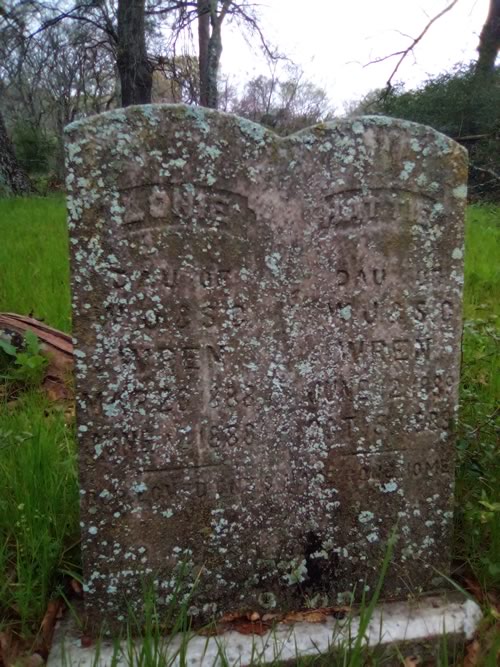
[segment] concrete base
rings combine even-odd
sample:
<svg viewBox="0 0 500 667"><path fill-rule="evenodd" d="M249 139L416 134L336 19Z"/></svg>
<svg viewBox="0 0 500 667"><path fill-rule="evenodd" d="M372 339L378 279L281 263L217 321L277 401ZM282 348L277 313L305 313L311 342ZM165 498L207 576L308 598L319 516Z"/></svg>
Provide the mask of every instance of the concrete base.
<svg viewBox="0 0 500 667"><path fill-rule="evenodd" d="M307 656L314 656L354 644L359 629L360 617L354 613L351 617L342 619L330 617L323 623L310 623L278 624L263 636L243 635L233 631L213 637L206 637L193 634L189 637L178 635L166 638L159 643L158 650L164 657L155 663L169 666L212 667L227 664L237 667L262 664L279 660L284 662ZM426 658L446 643L456 645L471 638L481 618L481 610L475 602L455 593L440 596L432 596L409 602L382 603L377 606L365 634L364 646L386 652L396 645L403 656L425 653ZM119 645L109 640L103 640L90 647L81 647L81 635L68 614L56 630L48 667L133 667L139 663L142 647L141 640L137 639L132 649L135 659L131 658L131 646L125 642Z"/></svg>

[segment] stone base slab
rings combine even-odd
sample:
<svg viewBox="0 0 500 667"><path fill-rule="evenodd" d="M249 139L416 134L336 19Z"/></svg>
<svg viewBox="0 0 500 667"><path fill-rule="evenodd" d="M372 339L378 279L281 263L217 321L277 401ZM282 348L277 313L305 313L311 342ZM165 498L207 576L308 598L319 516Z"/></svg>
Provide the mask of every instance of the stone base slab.
<svg viewBox="0 0 500 667"><path fill-rule="evenodd" d="M217 667L225 663L239 667L263 664L279 660L284 662L307 656L313 656L344 647L356 641L361 617L355 613L349 618L339 619L332 617L321 623L298 622L293 624L280 623L264 635L244 635L232 630L211 638L194 634L189 638L179 635L167 637L158 644L164 658L160 663L174 667ZM472 638L482 615L477 603L457 593L438 596L430 596L417 600L381 603L376 607L367 629L364 644L367 648L385 651L397 647L400 656L425 654L426 658L443 647L443 643L454 646ZM69 613L57 627L47 667L133 667L130 658L130 644L122 642L117 649L117 643L107 639L88 647L82 647L81 635ZM141 654L141 640L137 639L133 650L136 655Z"/></svg>

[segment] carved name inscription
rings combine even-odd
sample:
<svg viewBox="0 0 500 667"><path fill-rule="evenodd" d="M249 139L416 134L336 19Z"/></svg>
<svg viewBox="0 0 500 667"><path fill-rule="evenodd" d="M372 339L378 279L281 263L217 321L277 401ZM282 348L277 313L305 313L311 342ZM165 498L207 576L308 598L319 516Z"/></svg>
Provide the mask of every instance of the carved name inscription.
<svg viewBox="0 0 500 667"><path fill-rule="evenodd" d="M436 201L426 194L418 194L410 190L404 190L401 186L397 192L385 190L375 190L370 196L366 197L357 189L339 192L326 198L327 214L320 228L325 229L333 227L339 230L347 230L354 227L371 223L382 224L389 224L403 220L411 220L413 224L424 227L430 227L433 221L442 216L444 209L439 207L434 209Z"/></svg>
<svg viewBox="0 0 500 667"><path fill-rule="evenodd" d="M180 569L196 623L231 609L301 608L319 592L333 605L352 591L375 586L387 537L397 523L402 536L383 593L406 597L408 583L430 590L435 570L447 570L453 461L453 422L456 414L460 330L465 162L460 147L429 129L388 119L366 118L318 127L284 140L242 119L210 111L169 106L132 108L83 121L68 130L68 175L82 500L82 538L88 614L92 623L118 623L137 602L145 580L151 580L160 608L172 595Z"/></svg>

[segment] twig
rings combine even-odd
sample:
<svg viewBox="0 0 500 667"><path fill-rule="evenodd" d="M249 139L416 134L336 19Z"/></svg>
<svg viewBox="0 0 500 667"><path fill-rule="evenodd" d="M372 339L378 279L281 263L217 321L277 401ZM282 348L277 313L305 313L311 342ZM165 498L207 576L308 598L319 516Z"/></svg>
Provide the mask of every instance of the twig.
<svg viewBox="0 0 500 667"><path fill-rule="evenodd" d="M485 173L493 177L493 181L494 180L500 181L500 174L498 174L492 170L491 169L478 167L475 165L471 163L470 168L476 171L480 172Z"/></svg>
<svg viewBox="0 0 500 667"><path fill-rule="evenodd" d="M453 0L451 3L429 21L421 32L412 42L407 48L376 59L366 64L365 66L376 64L395 57L399 56L399 59L396 64L386 83L386 89L388 93L392 87L392 81L406 57L412 52L428 31L433 24L440 18L449 11L457 4L458 0Z"/></svg>
<svg viewBox="0 0 500 667"><path fill-rule="evenodd" d="M462 141L472 141L481 139L486 138L492 136L492 133L484 133L486 134L467 135L463 136L457 135L459 136L452 137L452 139L459 142Z"/></svg>
<svg viewBox="0 0 500 667"><path fill-rule="evenodd" d="M492 422L495 418L500 412L500 407L497 407L486 419L475 428L473 430L469 431L468 436L473 436L480 432L483 427Z"/></svg>

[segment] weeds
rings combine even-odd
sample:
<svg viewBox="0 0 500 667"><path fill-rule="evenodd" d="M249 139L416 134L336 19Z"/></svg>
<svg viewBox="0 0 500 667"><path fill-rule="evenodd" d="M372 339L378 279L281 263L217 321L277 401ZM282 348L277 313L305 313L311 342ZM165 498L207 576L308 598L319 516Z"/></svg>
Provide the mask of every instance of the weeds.
<svg viewBox="0 0 500 667"><path fill-rule="evenodd" d="M466 262L464 312L463 355L461 374L459 435L457 445L458 461L456 495L456 555L466 561L484 588L500 587L500 450L498 446L500 439L500 312L500 210L494 207L471 207L469 212L468 231L466 242Z"/></svg>
<svg viewBox="0 0 500 667"><path fill-rule="evenodd" d="M28 330L24 336L24 345L20 350L7 341L0 339L0 379L12 384L30 387L35 387L41 384L45 370L48 364L48 359L41 354L39 341L37 337L33 332Z"/></svg>
<svg viewBox="0 0 500 667"><path fill-rule="evenodd" d="M62 412L50 406L38 392L26 392L11 410L4 404L0 421L0 532L0 616L2 624L18 624L23 634L30 634L36 629L58 584L58 572L65 567L75 567L72 559L77 555L68 553L67 547L78 538L78 504L73 427L67 425Z"/></svg>

